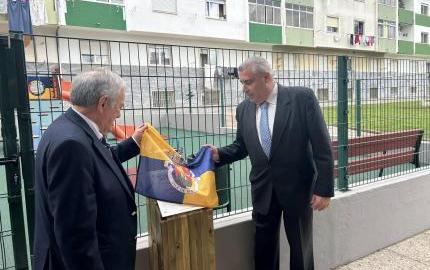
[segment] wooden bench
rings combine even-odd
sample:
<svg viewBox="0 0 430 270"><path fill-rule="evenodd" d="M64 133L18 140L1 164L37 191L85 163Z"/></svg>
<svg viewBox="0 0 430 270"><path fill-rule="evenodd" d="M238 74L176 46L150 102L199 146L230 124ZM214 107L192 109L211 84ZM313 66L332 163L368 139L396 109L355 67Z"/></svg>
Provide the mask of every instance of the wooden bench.
<svg viewBox="0 0 430 270"><path fill-rule="evenodd" d="M420 129L406 131L369 135L348 139L348 161L347 174L350 175L379 170L379 176L383 176L383 170L389 167L398 165L412 163L416 168L420 167L419 158L419 151L424 131ZM333 140L332 145L334 160L338 160L338 142ZM336 164L334 175L338 177L338 167Z"/></svg>

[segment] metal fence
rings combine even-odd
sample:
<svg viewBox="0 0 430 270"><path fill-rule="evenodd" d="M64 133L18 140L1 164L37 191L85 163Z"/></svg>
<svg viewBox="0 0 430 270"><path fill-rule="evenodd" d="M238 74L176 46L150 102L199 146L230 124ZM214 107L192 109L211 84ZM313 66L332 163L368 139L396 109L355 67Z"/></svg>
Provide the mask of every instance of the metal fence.
<svg viewBox="0 0 430 270"><path fill-rule="evenodd" d="M110 143L115 143L130 134L130 130L144 121L150 122L167 138L168 142L185 156L197 152L201 145L207 143L222 146L232 142L235 137L235 108L244 98L238 78L237 67L248 57L256 55L266 58L272 65L278 83L288 86L306 86L312 88L320 103L333 143L333 148L336 161L336 187L341 190L418 170L430 164L429 144L430 118L429 65L426 60L396 59L365 57L348 57L333 55L292 53L277 51L263 51L142 43L122 41L81 39L65 37L31 36L26 39L31 42L25 47L26 78L34 149L36 149L41 135L53 120L70 107L68 100L73 79L80 72L98 67L106 67L118 73L127 83L125 104L121 118L117 120L116 127L110 137ZM251 206L250 185L248 181L250 162L247 158L230 166L229 207L216 210L213 218L249 211ZM144 236L147 230L145 198L137 195L136 199L139 209L139 233ZM134 180L138 164L138 159L123 164Z"/></svg>

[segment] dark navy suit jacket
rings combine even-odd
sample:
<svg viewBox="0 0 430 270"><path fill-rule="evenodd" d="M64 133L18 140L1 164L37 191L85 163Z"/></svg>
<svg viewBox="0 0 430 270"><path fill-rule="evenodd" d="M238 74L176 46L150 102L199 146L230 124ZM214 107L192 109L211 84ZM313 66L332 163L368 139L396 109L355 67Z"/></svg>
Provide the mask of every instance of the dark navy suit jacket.
<svg viewBox="0 0 430 270"><path fill-rule="evenodd" d="M274 122L270 158L265 155L259 140L256 125L256 104L246 99L236 109L237 133L235 141L230 145L219 149L220 161L219 165L232 162L249 156L252 166L249 178L251 183L251 190L253 209L264 215L268 212L273 193L275 195L280 205L290 213L295 213L299 214L309 207L312 194L331 198L334 194L333 161L330 140L326 125L318 103L311 89L302 87L286 87L279 85L278 89L277 104Z"/></svg>
<svg viewBox="0 0 430 270"><path fill-rule="evenodd" d="M38 270L47 269L101 269L134 270L137 226L136 205L134 199L134 190L126 173L120 163L126 161L139 153L139 148L132 138L127 139L113 148L112 152L101 143L86 122L70 108L66 113L54 121L44 133L37 149L36 166L35 193L36 212L35 223L34 260L34 269Z"/></svg>

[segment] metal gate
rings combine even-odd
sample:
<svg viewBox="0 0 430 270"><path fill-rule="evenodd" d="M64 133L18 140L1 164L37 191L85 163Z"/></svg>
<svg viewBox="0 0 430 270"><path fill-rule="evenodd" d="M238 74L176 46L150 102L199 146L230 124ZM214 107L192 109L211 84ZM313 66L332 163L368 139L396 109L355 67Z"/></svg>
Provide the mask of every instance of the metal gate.
<svg viewBox="0 0 430 270"><path fill-rule="evenodd" d="M26 88L26 77L23 39L21 34L10 33L10 35L0 37L0 117L1 132L0 157L0 269L30 269L29 258L32 246L34 217L33 178L34 163L29 106Z"/></svg>

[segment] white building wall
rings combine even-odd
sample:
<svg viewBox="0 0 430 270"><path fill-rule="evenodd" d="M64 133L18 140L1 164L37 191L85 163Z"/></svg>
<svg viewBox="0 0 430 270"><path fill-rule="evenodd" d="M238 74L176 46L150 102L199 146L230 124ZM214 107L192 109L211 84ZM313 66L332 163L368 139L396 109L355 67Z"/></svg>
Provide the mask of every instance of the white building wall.
<svg viewBox="0 0 430 270"><path fill-rule="evenodd" d="M418 14L422 13L421 12L421 5L422 3L425 4L429 5L429 9L430 7L430 0L415 0L413 4L414 4L414 12ZM429 11L430 13L430 10Z"/></svg>
<svg viewBox="0 0 430 270"><path fill-rule="evenodd" d="M226 39L240 41L246 41L247 37L248 27L247 23L248 19L248 8L247 1L242 0L226 1L226 20L222 20L207 18L205 10L206 1L184 0L177 0L177 9L176 13L165 13L153 11L152 5L153 1L160 1L158 0L128 0L125 4L127 27L127 31L136 31L150 33L190 36L207 38Z"/></svg>
<svg viewBox="0 0 430 270"><path fill-rule="evenodd" d="M428 33L429 37L429 42L430 40L430 27L421 26L419 25L415 25L414 28L414 42L417 43L421 43L421 33L424 32Z"/></svg>
<svg viewBox="0 0 430 270"><path fill-rule="evenodd" d="M404 9L413 11L415 8L415 2L417 1L411 0L406 0L402 1L404 2Z"/></svg>
<svg viewBox="0 0 430 270"><path fill-rule="evenodd" d="M427 27L419 25L415 25L414 28L414 42L417 43L421 43L421 33L423 32L427 32L429 35L429 40L430 38L430 27ZM430 11L430 0L415 0L414 3L414 12L417 14L421 14L421 4L427 4L429 7L429 13Z"/></svg>
<svg viewBox="0 0 430 270"><path fill-rule="evenodd" d="M354 32L354 20L365 21L364 30L364 36L375 36L375 44L376 42L376 36L377 22L376 20L377 8L376 0L357 1L353 0L333 0L331 1L315 1L315 14L314 25L315 29L314 34L314 42L317 47L327 47L347 49L351 49L371 51L375 51L375 45L371 46L358 45L350 45L350 36L348 36ZM327 16L338 17L339 19L339 28L338 33L327 33Z"/></svg>

